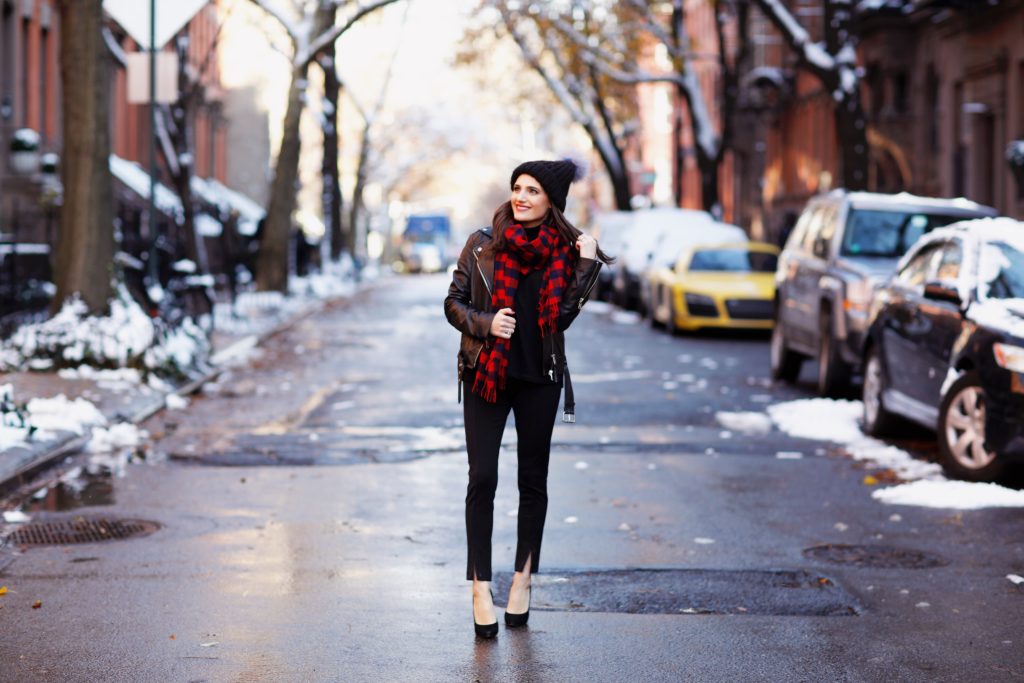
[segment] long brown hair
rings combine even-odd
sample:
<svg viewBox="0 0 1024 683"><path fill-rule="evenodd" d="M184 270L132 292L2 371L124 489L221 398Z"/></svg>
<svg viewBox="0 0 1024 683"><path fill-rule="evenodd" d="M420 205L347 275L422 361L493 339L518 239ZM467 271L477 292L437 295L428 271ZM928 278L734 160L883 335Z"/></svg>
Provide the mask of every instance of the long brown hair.
<svg viewBox="0 0 1024 683"><path fill-rule="evenodd" d="M515 223L511 201L506 201L497 208L492 219L492 242L485 248L493 254L503 250L508 246L505 236L506 229ZM548 225L555 228L563 242L570 247L570 252L574 258L578 258L578 252L573 247L582 232L568 221L562 212L556 207L552 205L542 221L543 225ZM598 247L597 258L606 264L614 262L614 257L609 256Z"/></svg>

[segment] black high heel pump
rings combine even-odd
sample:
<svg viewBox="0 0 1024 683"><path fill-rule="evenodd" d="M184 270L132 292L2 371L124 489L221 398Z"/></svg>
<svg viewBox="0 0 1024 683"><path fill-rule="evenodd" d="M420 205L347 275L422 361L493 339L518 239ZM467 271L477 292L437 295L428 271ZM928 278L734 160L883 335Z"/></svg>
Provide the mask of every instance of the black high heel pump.
<svg viewBox="0 0 1024 683"><path fill-rule="evenodd" d="M520 627L527 624L529 617L529 606L532 596L532 584L528 589L528 605L527 610L523 613L519 614L509 613L507 609L504 615L505 622L507 627Z"/></svg>
<svg viewBox="0 0 1024 683"><path fill-rule="evenodd" d="M474 627L476 636L485 639L490 639L495 637L498 633L499 628L497 620L496 622L489 624L480 624L475 621L475 609L474 612ZM493 603L493 591L491 591L491 597Z"/></svg>

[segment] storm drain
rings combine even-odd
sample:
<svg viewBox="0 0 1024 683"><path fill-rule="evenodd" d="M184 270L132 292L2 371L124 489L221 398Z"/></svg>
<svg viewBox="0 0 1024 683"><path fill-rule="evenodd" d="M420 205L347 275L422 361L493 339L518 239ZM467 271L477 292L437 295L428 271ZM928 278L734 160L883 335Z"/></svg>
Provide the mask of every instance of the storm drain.
<svg viewBox="0 0 1024 683"><path fill-rule="evenodd" d="M62 545L121 540L149 535L159 529L160 525L155 522L131 519L84 518L77 517L69 520L32 522L18 528L9 534L6 539L9 544L28 546Z"/></svg>
<svg viewBox="0 0 1024 683"><path fill-rule="evenodd" d="M628 569L624 570L573 571L547 570L533 577L532 608L543 610L643 614L715 614L789 616L853 616L862 612L859 603L831 578L803 571L673 569ZM495 573L495 595L507 595L511 574Z"/></svg>
<svg viewBox="0 0 1024 683"><path fill-rule="evenodd" d="M804 549L803 554L809 558L830 563L872 568L897 569L923 569L944 566L949 562L937 556L913 550L881 545L860 545L828 544Z"/></svg>

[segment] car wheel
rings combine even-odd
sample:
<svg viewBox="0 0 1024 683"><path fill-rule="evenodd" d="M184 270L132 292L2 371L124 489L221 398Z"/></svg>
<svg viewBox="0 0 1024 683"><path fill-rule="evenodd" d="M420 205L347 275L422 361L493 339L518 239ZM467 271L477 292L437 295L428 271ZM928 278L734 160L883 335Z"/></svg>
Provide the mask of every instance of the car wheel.
<svg viewBox="0 0 1024 683"><path fill-rule="evenodd" d="M795 382L798 378L803 361L803 356L789 349L786 342L784 328L781 320L777 318L772 330L770 345L770 368L772 379L779 380L791 383Z"/></svg>
<svg viewBox="0 0 1024 683"><path fill-rule="evenodd" d="M897 418L885 408L883 396L886 388L885 379L880 357L877 348L871 347L865 365L862 396L863 408L863 431L867 434L874 437L882 437L891 431Z"/></svg>
<svg viewBox="0 0 1024 683"><path fill-rule="evenodd" d="M1001 475L1004 465L995 452L985 448L985 398L978 374L972 370L960 376L951 386L941 402L937 429L941 462L946 471L955 477L977 481L993 481Z"/></svg>
<svg viewBox="0 0 1024 683"><path fill-rule="evenodd" d="M817 386L819 395L823 397L832 397L841 392L848 385L850 374L850 368L839 356L839 351L835 340L832 334L832 325L830 313L823 312L820 319L818 360L819 364Z"/></svg>

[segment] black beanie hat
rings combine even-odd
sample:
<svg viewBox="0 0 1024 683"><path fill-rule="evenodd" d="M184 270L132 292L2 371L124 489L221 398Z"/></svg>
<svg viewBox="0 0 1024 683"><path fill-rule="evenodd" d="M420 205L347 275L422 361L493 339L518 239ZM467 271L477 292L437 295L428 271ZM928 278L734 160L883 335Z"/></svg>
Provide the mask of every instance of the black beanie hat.
<svg viewBox="0 0 1024 683"><path fill-rule="evenodd" d="M522 175L530 175L540 183L554 206L564 212L566 203L566 199L570 184L581 177L582 169L577 163L569 159L564 159L557 161L542 160L523 162L513 171L510 182L510 188L514 186L517 179Z"/></svg>

